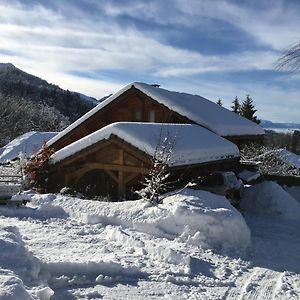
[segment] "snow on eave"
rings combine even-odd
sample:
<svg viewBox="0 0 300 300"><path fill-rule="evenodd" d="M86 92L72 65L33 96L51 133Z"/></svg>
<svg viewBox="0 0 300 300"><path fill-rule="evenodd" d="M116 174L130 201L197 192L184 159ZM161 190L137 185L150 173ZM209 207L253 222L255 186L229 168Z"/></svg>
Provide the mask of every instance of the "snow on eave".
<svg viewBox="0 0 300 300"><path fill-rule="evenodd" d="M161 88L156 88L147 84L138 82L134 82L132 85L137 89L149 97L172 110L198 124L222 136L230 137L237 136L255 136L264 135L265 133L262 127L255 123L230 111L203 97L202 96L166 90Z"/></svg>
<svg viewBox="0 0 300 300"><path fill-rule="evenodd" d="M215 161L235 158L239 157L239 151L236 145L204 128L197 125L185 124L171 124L149 123L120 122L113 123L61 149L52 155L51 162L55 164L101 141L109 139L112 135L116 136L130 144L136 148L153 157L156 150L158 138L162 138L161 134L162 130L167 134L171 133L173 137L176 136L175 149L172 153L171 160L168 162L169 166L174 166L198 164Z"/></svg>
<svg viewBox="0 0 300 300"><path fill-rule="evenodd" d="M108 105L129 89L133 87L152 99L196 123L222 136L255 136L264 135L264 130L258 125L224 108L217 105L206 98L196 95L171 91L160 88L157 88L147 84L139 82L134 82L127 85L122 89L105 100L92 109L61 132L47 143L50 146L66 135L96 113ZM185 105L189 100L197 108ZM204 107L212 110L203 114ZM215 114L220 115L219 119L217 116L211 119L211 118Z"/></svg>

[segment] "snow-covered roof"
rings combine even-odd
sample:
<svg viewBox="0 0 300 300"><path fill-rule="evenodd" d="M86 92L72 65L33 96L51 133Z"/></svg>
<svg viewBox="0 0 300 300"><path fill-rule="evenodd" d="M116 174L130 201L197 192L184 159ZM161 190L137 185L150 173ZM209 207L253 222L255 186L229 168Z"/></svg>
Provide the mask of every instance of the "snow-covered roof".
<svg viewBox="0 0 300 300"><path fill-rule="evenodd" d="M31 156L35 151L39 150L44 142L49 140L54 137L58 133L54 132L41 132L31 131L20 136L16 138L9 143L0 150L0 162L6 162L14 159L21 154L27 156Z"/></svg>
<svg viewBox="0 0 300 300"><path fill-rule="evenodd" d="M185 124L138 123L134 122L117 122L109 125L71 144L54 153L51 160L54 164L96 143L109 138L112 134L116 136L153 157L156 152L158 144L165 145L162 141L167 137L167 143L174 141L174 146L171 147L171 157L167 164L174 166L194 164L220 160L233 157L239 157L239 151L236 145L204 128L197 125Z"/></svg>
<svg viewBox="0 0 300 300"><path fill-rule="evenodd" d="M261 135L265 134L263 128L256 124L232 112L201 96L171 91L149 85L144 83L135 82L130 84L129 84L122 89L99 104L60 133L55 137L49 141L48 145L52 144L71 131L86 120L112 102L122 94L131 88L134 87L154 100L164 105L183 116L184 116L198 124L205 127L221 136Z"/></svg>

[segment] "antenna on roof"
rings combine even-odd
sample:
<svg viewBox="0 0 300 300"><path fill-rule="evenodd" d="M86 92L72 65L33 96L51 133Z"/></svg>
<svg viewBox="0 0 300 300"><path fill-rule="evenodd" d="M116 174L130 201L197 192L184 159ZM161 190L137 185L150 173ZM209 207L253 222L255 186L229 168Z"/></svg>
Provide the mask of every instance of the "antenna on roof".
<svg viewBox="0 0 300 300"><path fill-rule="evenodd" d="M150 85L156 88L159 88L160 86L160 84L152 84Z"/></svg>

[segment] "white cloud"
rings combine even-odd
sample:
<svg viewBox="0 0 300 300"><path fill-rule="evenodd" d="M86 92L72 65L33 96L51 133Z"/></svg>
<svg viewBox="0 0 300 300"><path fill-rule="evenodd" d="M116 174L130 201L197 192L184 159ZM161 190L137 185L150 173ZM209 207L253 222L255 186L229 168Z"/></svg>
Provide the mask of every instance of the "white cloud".
<svg viewBox="0 0 300 300"><path fill-rule="evenodd" d="M213 20L218 20L232 25L251 35L259 43L272 48L272 49L281 51L298 41L300 37L296 30L300 27L300 20L299 3L292 3L291 1L277 0L267 0L243 2L239 1L234 2L226 0L167 0L163 1L157 0L150 1L130 1L115 3L113 4L109 1L105 1L100 4L105 13L112 17L119 16L129 16L137 19L151 21L163 25L170 25L202 28L205 31L209 31L222 30L222 23L211 26Z"/></svg>
<svg viewBox="0 0 300 300"><path fill-rule="evenodd" d="M225 1L191 0L163 1L132 1L112 6L111 1L101 1L89 0L89 2L99 6L99 14L87 15L75 6L65 7L66 3L58 1L55 5L60 5L60 9L55 10L38 5L27 7L19 3L0 0L0 11L6 11L0 17L0 61L13 63L18 67L67 89L81 92L98 98L116 91L124 84L128 83L125 77L118 82L108 79L99 80L70 75L73 71L97 74L102 71L120 71L153 76L160 82L179 83L173 86L178 89L183 81L182 91L199 93L210 98L232 98L239 92L244 94L248 91L258 102L259 109L266 114L272 114L277 118L288 118L287 113L280 109L280 99L285 96L296 108L292 110L293 120L297 119L297 104L294 99L299 99L294 92L288 92L275 87L267 88L262 84L253 86L230 83L215 83L201 82L201 90L198 82L194 79L197 74L230 72L254 70L273 70L278 54L277 50L287 45L292 36L291 26L300 25L295 12L276 3L268 10L258 11ZM125 15L166 25L171 24L184 27L202 26L202 30L219 30L214 27L209 28L212 17L232 24L250 34L261 43L270 45L272 49L261 51L248 51L237 54L205 55L198 52L169 45L157 38L154 33L149 34L134 26L123 26L117 23L116 16ZM268 108L263 99L271 100L273 105Z"/></svg>

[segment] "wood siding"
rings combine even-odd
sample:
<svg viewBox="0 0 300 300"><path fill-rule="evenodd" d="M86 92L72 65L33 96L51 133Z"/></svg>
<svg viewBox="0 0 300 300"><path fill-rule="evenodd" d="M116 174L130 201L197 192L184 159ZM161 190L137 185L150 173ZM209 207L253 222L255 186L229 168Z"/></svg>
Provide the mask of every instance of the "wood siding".
<svg viewBox="0 0 300 300"><path fill-rule="evenodd" d="M83 150L56 164L52 168L50 177L54 187L56 186L60 188L63 186L78 188L78 183L82 177L83 177L91 171L100 170L106 173L110 180L114 182L117 188L116 195L121 196L126 194L129 187L129 183L134 184L138 183L142 175L148 174L151 167L151 158L141 151L115 136L112 135L109 140L105 140ZM99 182L99 187L101 190L101 184L106 184L106 182Z"/></svg>
<svg viewBox="0 0 300 300"><path fill-rule="evenodd" d="M125 92L112 102L93 115L53 144L51 146L56 151L76 141L81 138L102 128L111 123L124 121L129 122L150 122L154 115L156 123L194 123L186 118L171 110L165 106L157 102L133 87ZM137 118L137 112L140 112L140 118Z"/></svg>

